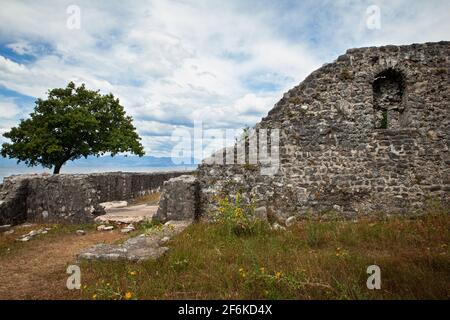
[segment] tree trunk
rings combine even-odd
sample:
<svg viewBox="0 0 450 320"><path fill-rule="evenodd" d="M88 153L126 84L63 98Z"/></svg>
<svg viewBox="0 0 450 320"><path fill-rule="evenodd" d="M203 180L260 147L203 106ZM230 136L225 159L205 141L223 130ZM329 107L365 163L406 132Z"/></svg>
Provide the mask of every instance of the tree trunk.
<svg viewBox="0 0 450 320"><path fill-rule="evenodd" d="M54 174L59 174L60 172L60 170L62 166L62 164L56 164L54 167L53 175Z"/></svg>

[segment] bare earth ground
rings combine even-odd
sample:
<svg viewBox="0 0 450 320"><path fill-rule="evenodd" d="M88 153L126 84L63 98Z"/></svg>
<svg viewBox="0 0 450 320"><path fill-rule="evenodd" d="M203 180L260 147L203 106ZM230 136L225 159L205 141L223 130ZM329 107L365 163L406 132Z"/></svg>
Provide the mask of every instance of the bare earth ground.
<svg viewBox="0 0 450 320"><path fill-rule="evenodd" d="M105 215L100 216L95 219L98 221L110 221L124 223L137 223L147 219L148 221L156 212L159 206L152 206L145 204L136 205L120 208L115 208L109 209Z"/></svg>
<svg viewBox="0 0 450 320"><path fill-rule="evenodd" d="M69 274L65 273L68 265L76 262L76 255L84 249L100 243L112 243L130 237L121 233L118 229L111 231L96 231L93 226L84 226L88 229L83 237L75 233L77 228L86 230L83 226L74 226L70 227L56 226L46 235L41 235L25 243L14 241L21 235L43 227L38 225L27 227L17 227L14 234L10 235L0 234L0 299L77 299L82 297L79 290L67 290L66 283ZM98 218L99 223L109 222L126 223L136 223L150 218L156 213L159 194L152 194L126 207L108 209L106 214Z"/></svg>
<svg viewBox="0 0 450 320"><path fill-rule="evenodd" d="M181 234L170 240L170 251L161 259L138 264L83 262L81 279L83 290L69 290L65 287L68 276L66 272L67 265L74 263L76 255L84 249L96 244L120 242L143 231L151 231L154 226L141 225L139 229L129 234L122 234L118 228L112 231L97 231L94 225L73 226L55 225L39 225L15 227L13 234L0 233L0 299L205 299L449 299L450 295L450 237L450 221L447 208L412 219L400 217L386 219L362 219L355 221L339 220L333 221L312 219L301 221L282 232L261 227L251 234L234 234L226 224L193 224ZM366 285L367 275L366 270L368 265L378 265L382 270L382 290L368 290ZM41 234L27 242L18 242L15 238L42 227L50 227L48 234ZM74 232L78 229L86 230L86 235L80 236Z"/></svg>
<svg viewBox="0 0 450 320"><path fill-rule="evenodd" d="M76 254L83 249L99 243L111 243L126 237L117 230L107 232L91 231L86 233L83 237L73 233L60 235L52 237L43 234L27 243L22 244L17 244L17 248L11 249L11 253L7 253L0 256L0 299L57 299L62 297L75 299L80 298L79 290L75 290L69 291L66 287L66 282L69 275L66 272L67 265L75 261Z"/></svg>

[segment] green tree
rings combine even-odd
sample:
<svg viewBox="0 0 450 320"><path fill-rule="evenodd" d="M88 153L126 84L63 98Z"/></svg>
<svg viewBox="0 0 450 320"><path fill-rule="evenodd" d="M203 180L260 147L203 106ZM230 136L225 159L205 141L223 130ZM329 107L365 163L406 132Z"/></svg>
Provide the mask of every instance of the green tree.
<svg viewBox="0 0 450 320"><path fill-rule="evenodd" d="M126 115L123 107L112 94L102 95L97 91L87 90L84 84L78 87L71 81L66 88L58 88L49 90L47 100L37 99L34 111L27 120L21 120L18 126L3 134L3 136L11 140L11 143L3 143L1 152L2 156L18 159L18 163L22 161L29 166L41 165L48 168L54 168L54 174L58 174L62 166L68 161L90 156L99 156L109 153L113 156L126 151L143 157L144 150L130 116Z"/></svg>

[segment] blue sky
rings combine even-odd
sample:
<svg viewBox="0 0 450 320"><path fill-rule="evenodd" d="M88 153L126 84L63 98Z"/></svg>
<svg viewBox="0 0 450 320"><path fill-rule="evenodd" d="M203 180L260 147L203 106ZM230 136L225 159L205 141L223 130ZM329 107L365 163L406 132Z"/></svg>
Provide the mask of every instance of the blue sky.
<svg viewBox="0 0 450 320"><path fill-rule="evenodd" d="M110 1L2 1L0 15L0 134L8 130L32 111L36 97L45 97L47 89L65 86L70 80L107 93L111 92L119 98L129 114L133 116L147 153L154 156L169 156L172 144L171 135L176 128L190 128L194 119L201 119L207 128L242 128L246 125L253 125L270 110L283 93L303 80L309 73L353 47L450 40L450 2L446 0L415 1L407 0L377 1L267 1L222 1ZM367 8L371 5L378 5L381 15L381 28L374 30L367 28ZM67 29L68 5L77 5L80 9L80 29Z"/></svg>

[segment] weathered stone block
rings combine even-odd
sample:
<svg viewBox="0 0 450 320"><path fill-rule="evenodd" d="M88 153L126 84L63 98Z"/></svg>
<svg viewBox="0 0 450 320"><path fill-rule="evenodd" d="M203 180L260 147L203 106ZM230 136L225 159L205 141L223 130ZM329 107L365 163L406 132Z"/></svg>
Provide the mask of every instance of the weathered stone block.
<svg viewBox="0 0 450 320"><path fill-rule="evenodd" d="M184 175L179 177L170 179L164 183L158 210L153 219L159 222L165 222L171 220L196 220L198 217L199 207L200 205L199 186L196 176Z"/></svg>

